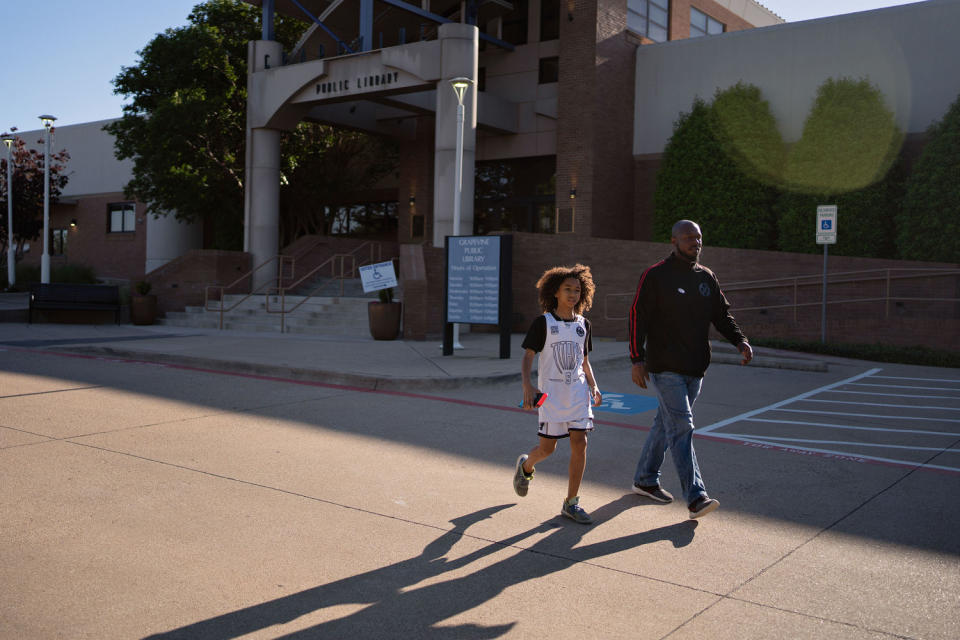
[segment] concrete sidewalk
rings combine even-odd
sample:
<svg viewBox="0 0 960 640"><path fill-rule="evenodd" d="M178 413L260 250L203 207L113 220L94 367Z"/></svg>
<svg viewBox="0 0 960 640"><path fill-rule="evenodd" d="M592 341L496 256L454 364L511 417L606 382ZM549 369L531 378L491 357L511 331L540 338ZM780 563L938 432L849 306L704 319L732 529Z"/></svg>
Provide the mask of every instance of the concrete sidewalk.
<svg viewBox="0 0 960 640"><path fill-rule="evenodd" d="M456 350L453 356L442 356L441 341L381 341L301 334L251 333L159 326L1 323L0 328L0 345L10 348L56 350L104 357L129 359L209 369L382 389L454 389L480 384L519 380L523 334L512 335L511 359L499 359L499 335L491 333L461 333L462 350ZM825 360L759 348L751 366L782 368L811 371L827 371ZM595 338L590 359L596 370L627 363L628 348L626 342ZM714 342L714 363L739 363L740 357L729 343Z"/></svg>

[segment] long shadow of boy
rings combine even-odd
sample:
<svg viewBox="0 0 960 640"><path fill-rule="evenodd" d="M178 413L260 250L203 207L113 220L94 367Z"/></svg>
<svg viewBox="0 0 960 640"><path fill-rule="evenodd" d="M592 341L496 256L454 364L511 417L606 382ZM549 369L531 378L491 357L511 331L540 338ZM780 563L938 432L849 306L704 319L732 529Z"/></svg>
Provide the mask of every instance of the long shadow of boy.
<svg viewBox="0 0 960 640"><path fill-rule="evenodd" d="M566 569L574 564L658 541L669 541L678 548L691 543L697 522L689 521L574 548L587 532L596 529L571 524L559 527L555 518L521 533L489 544L459 558L448 560L444 557L470 526L512 505L500 505L480 510L453 520L454 528L427 545L420 555L397 563L153 636L147 640L183 638L214 640L233 638L294 620L304 615L335 605L371 603L368 607L349 615L283 637L290 638L393 637L479 640L499 637L514 627L514 622L494 626L464 625L440 627L436 624L478 606L495 597L508 587ZM516 554L462 577L404 591L406 587L460 568L512 546L532 536L552 531L549 535ZM592 512L597 525L613 517L635 503L632 495L626 495Z"/></svg>

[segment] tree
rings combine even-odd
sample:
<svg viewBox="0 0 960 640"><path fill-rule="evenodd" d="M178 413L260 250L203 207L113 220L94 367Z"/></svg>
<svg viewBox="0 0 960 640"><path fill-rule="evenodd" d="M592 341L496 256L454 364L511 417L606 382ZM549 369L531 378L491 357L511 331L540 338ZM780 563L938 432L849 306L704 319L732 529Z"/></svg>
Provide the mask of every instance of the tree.
<svg viewBox="0 0 960 640"><path fill-rule="evenodd" d="M212 246L223 249L239 249L242 242L244 198L246 86L248 41L260 39L259 8L238 0L208 0L192 9L187 25L160 33L141 50L138 64L124 68L114 80L115 92L130 99L121 118L104 128L115 137L115 155L120 159L134 159L133 178L125 187L126 195L146 204L148 212L156 216L172 213L187 222L206 220L213 224L214 236ZM305 179L305 168L324 164L321 158L337 145L329 141L338 134L325 126L320 134L310 130L318 126L301 122L297 129L282 136L284 183ZM303 31L304 24L279 15L275 25L276 38L289 51ZM308 186L286 199L287 210L300 214L307 208L298 197L317 196L317 189Z"/></svg>
<svg viewBox="0 0 960 640"><path fill-rule="evenodd" d="M907 185L905 198L898 219L897 245L902 258L931 261L960 262L960 95L941 120L928 128L926 145L914 167Z"/></svg>
<svg viewBox="0 0 960 640"><path fill-rule="evenodd" d="M790 151L785 172L785 193L778 204L779 248L784 251L815 252L821 250L815 241L816 206L835 203L838 207L838 243L830 250L840 255L892 258L896 256L894 219L903 195L904 169L898 157L903 137L890 110L885 106L883 93L866 79L856 80L842 78L826 80L820 87L800 139Z"/></svg>
<svg viewBox="0 0 960 640"><path fill-rule="evenodd" d="M13 224L16 259L22 259L24 243L38 239L42 235L44 196L44 152L27 147L24 138L15 135L11 150L13 165ZM70 155L65 149L50 155L49 185L50 189L50 205L55 204L70 178L63 172ZM8 238L8 204L7 163L5 147L0 147L3 155L0 164L0 226L0 249L4 258L7 254ZM56 128L51 128L50 135L54 134ZM42 146L45 142L41 139L37 143Z"/></svg>
<svg viewBox="0 0 960 640"><path fill-rule="evenodd" d="M669 240L671 228L675 221L686 218L698 222L704 230L706 243L718 246L758 249L773 249L776 242L773 209L777 194L776 186L783 163L783 144L768 105L756 87L740 83L723 91L718 91L710 105L697 97L689 114L682 114L666 147L658 175L654 201L654 240Z"/></svg>

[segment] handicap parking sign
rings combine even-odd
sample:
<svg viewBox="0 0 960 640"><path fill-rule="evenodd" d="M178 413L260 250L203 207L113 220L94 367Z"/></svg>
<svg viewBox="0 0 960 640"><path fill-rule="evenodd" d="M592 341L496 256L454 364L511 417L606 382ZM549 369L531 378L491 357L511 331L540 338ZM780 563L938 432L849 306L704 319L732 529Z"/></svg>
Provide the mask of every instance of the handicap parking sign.
<svg viewBox="0 0 960 640"><path fill-rule="evenodd" d="M657 408L658 402L655 397L641 395L612 393L604 392L602 404L593 409L600 411L630 415L642 413Z"/></svg>
<svg viewBox="0 0 960 640"><path fill-rule="evenodd" d="M826 231L828 231L832 229L832 220L828 219L825 219L821 220L821 230Z"/></svg>

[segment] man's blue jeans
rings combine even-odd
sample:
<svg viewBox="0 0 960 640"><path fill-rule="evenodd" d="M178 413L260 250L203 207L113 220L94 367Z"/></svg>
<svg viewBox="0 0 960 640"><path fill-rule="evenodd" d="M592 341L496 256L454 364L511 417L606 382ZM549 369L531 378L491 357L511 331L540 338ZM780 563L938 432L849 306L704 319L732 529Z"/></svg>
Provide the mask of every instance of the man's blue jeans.
<svg viewBox="0 0 960 640"><path fill-rule="evenodd" d="M706 492L700 473L692 440L694 429L692 409L701 388L702 378L668 372L650 373L650 380L659 400L659 406L653 425L644 445L633 482L642 486L658 485L665 452L669 447L680 479L682 491L688 505Z"/></svg>

